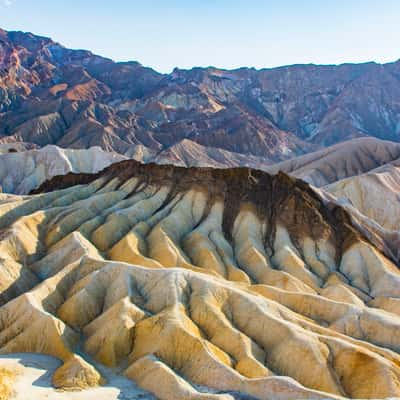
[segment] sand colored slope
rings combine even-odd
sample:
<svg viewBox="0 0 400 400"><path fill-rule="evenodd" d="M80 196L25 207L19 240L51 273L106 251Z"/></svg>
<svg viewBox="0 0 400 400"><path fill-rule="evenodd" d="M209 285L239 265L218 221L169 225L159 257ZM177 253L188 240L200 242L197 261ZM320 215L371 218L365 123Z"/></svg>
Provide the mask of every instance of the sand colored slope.
<svg viewBox="0 0 400 400"><path fill-rule="evenodd" d="M98 147L93 147L81 150L67 149L60 148L51 144L40 149L28 150L22 149L22 151L0 153L0 185L3 191L9 193L26 194L37 187L45 181L56 175L63 175L69 172L82 173L92 173L100 171L111 163L120 161L126 157L116 153L103 151ZM18 142L14 145L8 145L13 149L19 149Z"/></svg>
<svg viewBox="0 0 400 400"><path fill-rule="evenodd" d="M297 157L290 160L275 164L264 169L273 173L280 171L285 172L302 179L318 187L324 186L330 184L339 180L366 173L374 169L396 160L400 157L400 144L393 142L380 140L376 138L366 137L355 139L332 146L306 155Z"/></svg>
<svg viewBox="0 0 400 400"><path fill-rule="evenodd" d="M372 170L367 173L341 180L323 188L339 198L345 198L353 206L363 214L387 230L400 230L400 161L396 160L381 167Z"/></svg>
<svg viewBox="0 0 400 400"><path fill-rule="evenodd" d="M236 398L283 399L395 398L400 396L400 272L395 262L370 243L342 209L328 207L310 187L283 174L275 176L246 169L228 170L192 169L140 164L130 161L117 164L90 179L86 175L65 177L68 183L55 181L46 184L65 188L33 196L4 198L2 204L0 249L4 287L0 312L0 353L4 355L22 352L46 354L60 360L51 377L53 387L90 391L113 382L103 365L162 399L232 399Z"/></svg>

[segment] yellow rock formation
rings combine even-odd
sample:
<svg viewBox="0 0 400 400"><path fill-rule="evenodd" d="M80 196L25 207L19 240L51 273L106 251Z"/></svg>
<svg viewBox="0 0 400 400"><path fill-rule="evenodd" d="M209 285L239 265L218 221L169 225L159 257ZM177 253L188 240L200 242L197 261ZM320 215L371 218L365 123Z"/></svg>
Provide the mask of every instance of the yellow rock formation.
<svg viewBox="0 0 400 400"><path fill-rule="evenodd" d="M36 352L58 357L63 363L53 375L53 386L69 390L83 389L104 383L104 379L90 360L112 367L161 399L232 399L231 392L243 393L258 399L285 399L400 398L400 272L397 266L361 236L332 238L336 226L316 235L314 222L305 218L288 222L260 211L258 204L247 199L228 204L226 198L195 185L179 191L171 183L150 184L135 178L124 179L103 177L91 183L40 195L0 199L0 353ZM298 216L313 202L303 193L298 200L304 202ZM0 386L6 394L7 375L0 373ZM318 211L316 222L327 211Z"/></svg>

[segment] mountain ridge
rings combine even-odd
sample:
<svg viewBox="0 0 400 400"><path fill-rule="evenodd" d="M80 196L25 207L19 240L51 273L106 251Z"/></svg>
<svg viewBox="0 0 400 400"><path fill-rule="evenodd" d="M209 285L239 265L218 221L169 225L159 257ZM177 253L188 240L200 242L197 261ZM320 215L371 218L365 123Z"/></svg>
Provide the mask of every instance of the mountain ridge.
<svg viewBox="0 0 400 400"><path fill-rule="evenodd" d="M269 159L274 162L281 161L351 138L369 136L400 141L400 105L396 100L400 95L400 62L378 64L374 63L330 65L301 64L265 69L240 68L233 70L196 67L190 70L175 69L169 74L161 74L136 62L116 62L84 50L70 50L46 38L24 33L3 31L0 37L0 143L19 141L32 142L40 146L55 144L62 147L83 148L98 145L105 150L128 154L139 144L154 152L162 151L187 138L201 145Z"/></svg>

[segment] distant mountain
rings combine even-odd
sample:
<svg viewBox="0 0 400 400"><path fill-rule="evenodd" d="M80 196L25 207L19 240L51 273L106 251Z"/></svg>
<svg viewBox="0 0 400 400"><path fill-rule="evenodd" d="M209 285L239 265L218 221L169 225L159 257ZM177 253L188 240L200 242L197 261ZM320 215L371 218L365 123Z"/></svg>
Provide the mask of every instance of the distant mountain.
<svg viewBox="0 0 400 400"><path fill-rule="evenodd" d="M183 140L172 146L151 157L149 161L155 162L159 164L172 164L180 166L192 167L196 166L201 167L207 167L222 168L244 166L256 169L266 170L272 162L264 157L259 157L251 155L246 155L217 148L204 146L199 144L194 141L187 139Z"/></svg>
<svg viewBox="0 0 400 400"><path fill-rule="evenodd" d="M269 161L282 161L347 139L369 136L396 141L400 141L400 62L382 65L371 63L334 66L301 65L259 70L244 68L230 71L213 68L176 69L170 74L161 74L136 62L117 63L83 50L70 50L51 40L28 33L0 31L0 143L27 142L42 146L53 144L63 147L86 148L96 145L108 150L131 155L140 146L145 153L159 153L187 139L200 145L265 158Z"/></svg>

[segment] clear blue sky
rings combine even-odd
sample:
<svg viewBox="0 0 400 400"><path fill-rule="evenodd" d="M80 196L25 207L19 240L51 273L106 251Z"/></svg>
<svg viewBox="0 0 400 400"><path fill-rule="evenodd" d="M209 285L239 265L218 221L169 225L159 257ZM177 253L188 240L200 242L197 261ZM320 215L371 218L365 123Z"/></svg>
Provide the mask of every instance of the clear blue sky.
<svg viewBox="0 0 400 400"><path fill-rule="evenodd" d="M376 61L381 62L395 61L400 58L400 0L282 0L278 1L260 0L108 0L0 0L0 27L9 30L22 30L48 36L68 47L88 49L96 53L118 61L135 60L162 72L170 72L173 67L188 68L195 66L214 66L228 68L247 66L259 68L298 63L334 64L348 62Z"/></svg>

